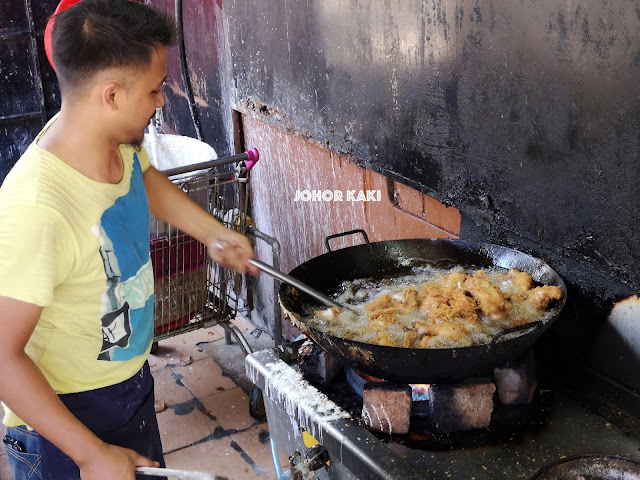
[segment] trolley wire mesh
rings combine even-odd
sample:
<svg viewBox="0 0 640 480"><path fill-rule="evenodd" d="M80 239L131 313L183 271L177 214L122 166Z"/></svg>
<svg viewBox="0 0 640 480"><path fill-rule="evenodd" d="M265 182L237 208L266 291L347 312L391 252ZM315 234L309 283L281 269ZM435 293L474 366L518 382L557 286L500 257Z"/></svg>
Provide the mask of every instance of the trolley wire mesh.
<svg viewBox="0 0 640 480"><path fill-rule="evenodd" d="M241 301L242 289L242 276L234 271L220 266L209 258L207 246L173 226L151 216L150 244L151 256L154 269L155 296L154 341L205 326L209 326L232 319L236 316ZM177 176L170 179L193 200L227 227L244 234L247 228L248 186L249 172L239 163L233 171L209 171Z"/></svg>

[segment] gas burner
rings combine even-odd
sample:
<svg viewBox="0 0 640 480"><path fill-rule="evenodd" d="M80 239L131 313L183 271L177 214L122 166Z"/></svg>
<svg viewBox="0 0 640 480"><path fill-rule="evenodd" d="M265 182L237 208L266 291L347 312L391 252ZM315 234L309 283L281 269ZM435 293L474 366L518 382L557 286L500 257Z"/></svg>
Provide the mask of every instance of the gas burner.
<svg viewBox="0 0 640 480"><path fill-rule="evenodd" d="M443 431L433 420L432 416L434 411L428 399L431 386L427 384L411 385L410 425L407 431L402 434L393 428L394 415L381 406L376 407L385 419L382 423L383 428L390 422L392 427L384 430L372 426L366 415L357 415L366 426L383 440L399 442L414 448L439 451L509 442L522 438L525 433L532 435L546 425L550 412L554 392L544 389L536 392L530 404L520 405L505 405L492 399L488 425L482 428L469 428L452 431ZM389 391L401 386L367 375L350 368L345 368L345 380L357 396L362 398L366 390L372 385L384 386ZM452 386L432 385L436 395L443 395L442 392L456 387ZM393 406L392 412L397 412L397 396L389 399ZM440 419L447 413L436 412ZM457 412L452 413L458 419ZM471 380L471 386L476 381Z"/></svg>
<svg viewBox="0 0 640 480"><path fill-rule="evenodd" d="M357 393L362 398L366 383L371 382L386 382L386 380L377 378L357 371L348 367L345 370L347 381L356 394ZM428 394L429 384L410 384L412 395L412 401L415 402L428 401Z"/></svg>

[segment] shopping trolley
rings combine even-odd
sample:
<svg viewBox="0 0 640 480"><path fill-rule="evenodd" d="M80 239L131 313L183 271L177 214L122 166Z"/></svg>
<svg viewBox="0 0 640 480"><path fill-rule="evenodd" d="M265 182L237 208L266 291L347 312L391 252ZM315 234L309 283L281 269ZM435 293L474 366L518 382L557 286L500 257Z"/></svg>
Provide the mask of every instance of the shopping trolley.
<svg viewBox="0 0 640 480"><path fill-rule="evenodd" d="M234 271L221 267L209 258L206 246L184 232L152 216L150 236L150 250L154 273L155 295L154 336L154 351L159 340L202 327L208 327L220 324L225 330L225 336L228 342L232 333L247 354L251 349L242 334L229 320L235 318L242 301L242 276ZM166 175L193 200L226 226L244 234L251 222L247 215L249 179L249 172L259 158L258 150L252 149L241 154L192 165L163 170Z"/></svg>

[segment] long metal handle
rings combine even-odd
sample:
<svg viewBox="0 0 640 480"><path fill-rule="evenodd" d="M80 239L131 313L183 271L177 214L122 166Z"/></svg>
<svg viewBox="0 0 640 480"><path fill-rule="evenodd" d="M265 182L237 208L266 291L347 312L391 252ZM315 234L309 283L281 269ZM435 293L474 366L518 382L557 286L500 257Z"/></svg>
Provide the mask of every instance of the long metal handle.
<svg viewBox="0 0 640 480"><path fill-rule="evenodd" d="M226 477L222 477L211 474L207 472L203 472L182 470L165 468L145 467L137 467L135 470L136 473L142 475L149 476L172 477L184 480L226 480Z"/></svg>
<svg viewBox="0 0 640 480"><path fill-rule="evenodd" d="M168 177L186 173L220 167L225 165L234 164L241 161L245 161L245 167L249 170L259 161L259 151L255 148L251 148L251 149L243 153L238 154L204 162L171 168L161 171Z"/></svg>
<svg viewBox="0 0 640 480"><path fill-rule="evenodd" d="M254 258L248 261L250 263L266 273L295 288L302 291L312 297L324 304L330 307L336 307L342 309L348 308L336 302L327 296L309 286L286 274L261 261Z"/></svg>

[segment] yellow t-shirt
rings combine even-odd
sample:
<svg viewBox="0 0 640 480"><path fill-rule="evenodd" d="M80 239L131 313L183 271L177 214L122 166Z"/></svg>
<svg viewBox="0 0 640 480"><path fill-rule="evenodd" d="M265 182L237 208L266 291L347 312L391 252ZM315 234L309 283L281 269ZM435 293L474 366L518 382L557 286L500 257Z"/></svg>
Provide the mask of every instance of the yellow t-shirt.
<svg viewBox="0 0 640 480"><path fill-rule="evenodd" d="M145 150L138 152L123 144L119 149L124 162L124 176L118 184L101 183L88 178L49 152L39 147L34 141L13 168L0 188L0 295L42 306L42 314L24 350L40 369L57 394L74 393L113 385L131 377L141 368L149 352L153 336L153 276L149 250L149 212L142 174L150 165ZM15 426L25 424L5 406L4 425Z"/></svg>

